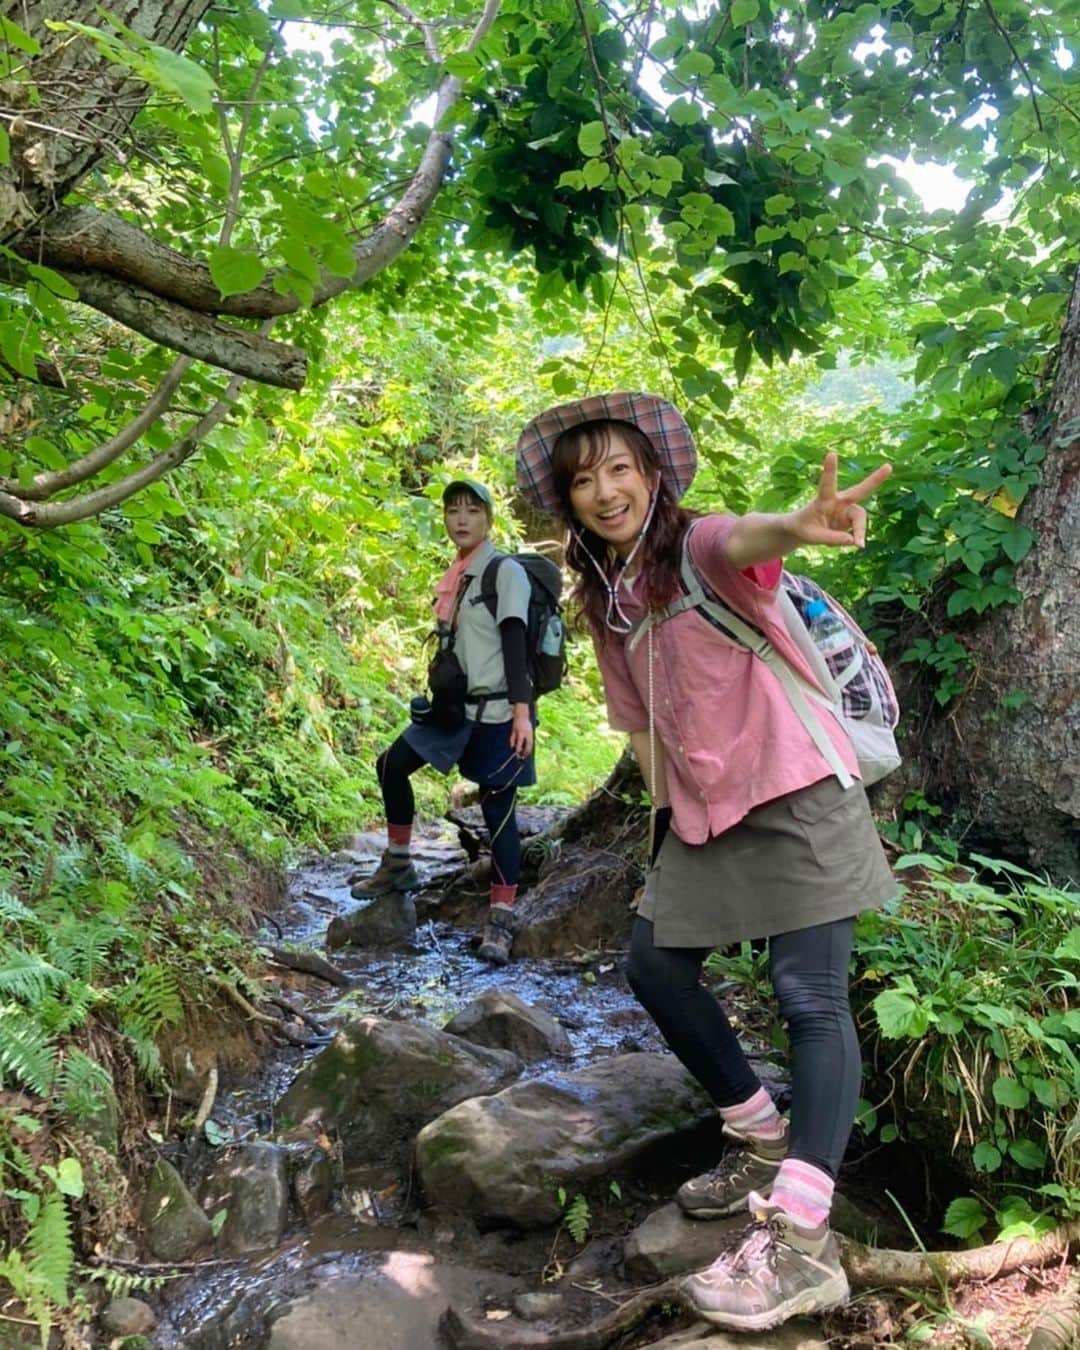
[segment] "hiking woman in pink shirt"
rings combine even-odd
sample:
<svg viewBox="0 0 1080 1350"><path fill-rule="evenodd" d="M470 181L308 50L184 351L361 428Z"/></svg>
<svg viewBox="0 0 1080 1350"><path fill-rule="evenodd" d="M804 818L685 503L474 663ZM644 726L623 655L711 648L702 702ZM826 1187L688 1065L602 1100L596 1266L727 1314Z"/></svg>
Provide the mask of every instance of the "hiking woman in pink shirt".
<svg viewBox="0 0 1080 1350"><path fill-rule="evenodd" d="M703 1318L735 1330L759 1330L845 1301L849 1289L828 1223L835 1178L852 1128L859 1094L861 1059L847 996L854 916L881 904L895 892L847 735L830 709L815 703L811 735L773 669L691 606L659 617L684 591L680 578L685 536L692 566L718 600L752 626L812 686L814 678L776 607L782 557L802 545L863 546L867 514L860 504L891 472L885 465L855 486L838 490L836 455L827 455L816 497L800 509L781 515L694 515L677 505L695 473L696 455L690 429L673 404L651 395L616 392L548 409L525 428L517 447L518 484L532 504L561 518L568 529L567 563L578 576L574 594L595 644L612 727L627 732L655 807L652 865L633 926L627 972L629 983L676 1055L712 1096L733 1145L715 1169L682 1185L677 1199L688 1216L710 1218L751 1210L745 1239L685 1283L686 1294ZM701 967L711 948L768 937L772 980L791 1045L791 1122L783 1118L758 1080L719 1002L700 982Z"/></svg>

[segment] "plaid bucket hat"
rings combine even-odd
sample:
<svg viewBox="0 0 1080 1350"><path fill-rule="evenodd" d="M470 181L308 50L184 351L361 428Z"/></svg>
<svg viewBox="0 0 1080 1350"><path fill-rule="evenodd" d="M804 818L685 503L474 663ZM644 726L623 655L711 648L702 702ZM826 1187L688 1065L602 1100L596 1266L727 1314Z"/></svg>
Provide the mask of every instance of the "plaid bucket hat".
<svg viewBox="0 0 1080 1350"><path fill-rule="evenodd" d="M516 474L518 486L524 497L539 510L555 515L560 514L560 504L555 488L553 466L554 443L562 433L585 422L611 419L631 423L646 435L656 451L663 479L676 500L680 499L692 481L696 470L697 456L692 434L683 416L672 403L656 395L633 392L618 392L588 397L548 409L529 422L519 438L516 449Z"/></svg>

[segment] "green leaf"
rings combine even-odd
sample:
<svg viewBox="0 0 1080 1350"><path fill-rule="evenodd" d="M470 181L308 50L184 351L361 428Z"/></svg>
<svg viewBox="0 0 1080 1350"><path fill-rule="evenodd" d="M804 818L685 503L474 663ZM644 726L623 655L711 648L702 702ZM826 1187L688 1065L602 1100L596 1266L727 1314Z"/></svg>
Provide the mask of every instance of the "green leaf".
<svg viewBox="0 0 1080 1350"><path fill-rule="evenodd" d="M731 21L734 26L740 27L750 23L757 19L760 8L759 0L734 0L731 10Z"/></svg>
<svg viewBox="0 0 1080 1350"><path fill-rule="evenodd" d="M0 165L7 166L10 162L10 139L6 130L0 126Z"/></svg>
<svg viewBox="0 0 1080 1350"><path fill-rule="evenodd" d="M221 245L212 251L209 258L209 269L213 280L223 298L230 295L244 293L258 287L265 274L265 266L254 252Z"/></svg>
<svg viewBox="0 0 1080 1350"><path fill-rule="evenodd" d="M660 177L673 182L682 182L684 174L684 168L681 160L672 155L662 155L657 158L653 171Z"/></svg>
<svg viewBox="0 0 1080 1350"><path fill-rule="evenodd" d="M963 1240L973 1237L986 1225L989 1216L976 1198L968 1196L954 1199L948 1207L942 1227L942 1231Z"/></svg>
<svg viewBox="0 0 1080 1350"><path fill-rule="evenodd" d="M826 159L823 166L825 175L831 182L838 186L846 186L852 183L859 175L859 170L851 166L838 163L830 159Z"/></svg>
<svg viewBox="0 0 1080 1350"><path fill-rule="evenodd" d="M63 470L67 464L67 460L63 453L50 441L40 436L29 436L25 443L26 450L48 468L54 470Z"/></svg>
<svg viewBox="0 0 1080 1350"><path fill-rule="evenodd" d="M1040 1171L1046 1166L1046 1158L1044 1150L1027 1137L1008 1143L1008 1154L1017 1165L1027 1170Z"/></svg>
<svg viewBox="0 0 1080 1350"><path fill-rule="evenodd" d="M1018 563L1026 556L1035 542L1037 537L1034 531L1027 527L1018 525L1014 525L1010 531L1001 538L1001 547L1012 562Z"/></svg>
<svg viewBox="0 0 1080 1350"><path fill-rule="evenodd" d="M611 178L611 171L606 161L600 158L594 158L587 162L582 172L584 184L588 189L594 189L599 187Z"/></svg>
<svg viewBox="0 0 1080 1350"><path fill-rule="evenodd" d="M1020 1110L1026 1108L1029 1102L1031 1094L1024 1086L1015 1079L1005 1076L999 1076L995 1081L992 1087L992 1094L996 1102L1005 1108Z"/></svg>
<svg viewBox="0 0 1080 1350"><path fill-rule="evenodd" d="M42 51L40 43L25 30L6 17L0 17L0 34L8 46L13 47L31 56L38 56Z"/></svg>
<svg viewBox="0 0 1080 1350"><path fill-rule="evenodd" d="M874 999L873 1006L883 1036L888 1039L903 1037L917 1037L923 1035L929 1026L929 1016L926 1010L907 994L895 989L884 990Z"/></svg>
<svg viewBox="0 0 1080 1350"><path fill-rule="evenodd" d="M592 121L581 125L578 134L578 147L581 153L587 157L595 157L602 154L606 145L606 136L604 123L600 121Z"/></svg>
<svg viewBox="0 0 1080 1350"><path fill-rule="evenodd" d="M155 44L149 44L150 63L160 85L177 93L184 102L197 113L205 114L212 110L216 89L214 80L210 73L185 56Z"/></svg>
<svg viewBox="0 0 1080 1350"><path fill-rule="evenodd" d="M715 68L713 59L705 52L696 50L688 53L680 59L674 69L674 74L681 82L688 83L698 77L704 77L712 74Z"/></svg>
<svg viewBox="0 0 1080 1350"><path fill-rule="evenodd" d="M764 208L767 215L784 215L795 203L795 198L779 192L765 199Z"/></svg>
<svg viewBox="0 0 1080 1350"><path fill-rule="evenodd" d="M972 1152L972 1160L977 1171L989 1173L998 1170L1002 1163L1002 1155L996 1146L990 1142L983 1140L976 1145Z"/></svg>
<svg viewBox="0 0 1080 1350"><path fill-rule="evenodd" d="M84 1193L84 1182L81 1164L76 1157L66 1156L55 1168L47 1164L42 1166L42 1171L49 1176L60 1193L75 1199L81 1198Z"/></svg>
<svg viewBox="0 0 1080 1350"><path fill-rule="evenodd" d="M1065 959L1080 962L1080 927L1072 927L1055 949L1054 956L1057 960Z"/></svg>

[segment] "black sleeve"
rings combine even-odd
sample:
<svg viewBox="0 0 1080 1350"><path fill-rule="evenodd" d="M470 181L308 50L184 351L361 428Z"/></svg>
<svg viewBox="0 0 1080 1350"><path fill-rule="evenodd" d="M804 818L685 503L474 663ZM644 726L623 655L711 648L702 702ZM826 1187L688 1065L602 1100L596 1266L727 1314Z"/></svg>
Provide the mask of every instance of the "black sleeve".
<svg viewBox="0 0 1080 1350"><path fill-rule="evenodd" d="M526 626L523 620L514 617L503 620L499 628L509 701L513 703L531 703L533 699L532 683L527 670L526 651Z"/></svg>

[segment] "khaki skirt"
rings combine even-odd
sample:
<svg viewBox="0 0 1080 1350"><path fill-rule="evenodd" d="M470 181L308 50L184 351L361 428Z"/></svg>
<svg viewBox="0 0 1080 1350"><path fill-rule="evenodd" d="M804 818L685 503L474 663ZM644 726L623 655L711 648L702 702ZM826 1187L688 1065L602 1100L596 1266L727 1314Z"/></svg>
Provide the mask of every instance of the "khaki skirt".
<svg viewBox="0 0 1080 1350"><path fill-rule="evenodd" d="M845 791L833 776L755 808L737 825L700 845L686 845L670 830L648 877L637 914L653 923L656 947L715 947L819 925L880 907L897 892L861 783Z"/></svg>

